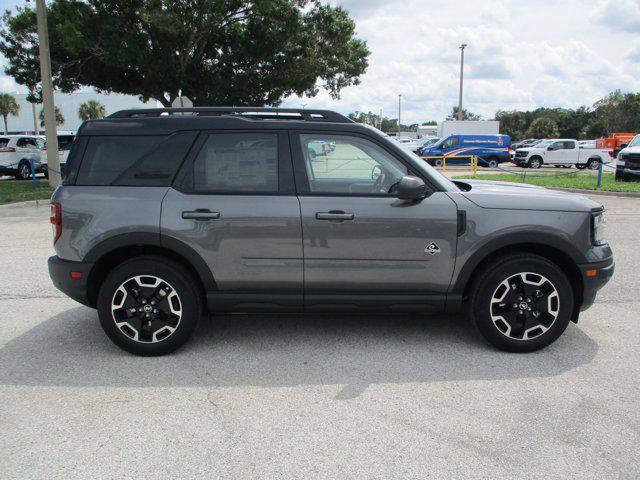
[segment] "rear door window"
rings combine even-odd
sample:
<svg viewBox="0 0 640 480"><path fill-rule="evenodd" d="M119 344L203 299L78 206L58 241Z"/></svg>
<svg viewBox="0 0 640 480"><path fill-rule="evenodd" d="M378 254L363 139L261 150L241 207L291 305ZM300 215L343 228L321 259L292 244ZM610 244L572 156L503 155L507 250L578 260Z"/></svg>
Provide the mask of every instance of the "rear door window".
<svg viewBox="0 0 640 480"><path fill-rule="evenodd" d="M209 134L194 162L193 175L193 184L195 192L220 193L278 193L278 133L258 133L248 132L246 133L215 133Z"/></svg>
<svg viewBox="0 0 640 480"><path fill-rule="evenodd" d="M3 148L7 147L8 143L9 143L9 139L7 138L0 138L0 148Z"/></svg>

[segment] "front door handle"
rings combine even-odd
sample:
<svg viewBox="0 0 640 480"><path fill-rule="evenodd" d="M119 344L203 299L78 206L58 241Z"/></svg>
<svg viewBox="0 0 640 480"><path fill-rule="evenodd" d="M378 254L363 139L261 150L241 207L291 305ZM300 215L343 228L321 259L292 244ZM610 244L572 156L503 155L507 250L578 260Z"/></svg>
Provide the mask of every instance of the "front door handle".
<svg viewBox="0 0 640 480"><path fill-rule="evenodd" d="M343 211L335 211L333 210L328 212L316 212L316 219L321 220L337 221L354 220L354 213L346 213Z"/></svg>
<svg viewBox="0 0 640 480"><path fill-rule="evenodd" d="M202 221L220 219L220 212L213 212L209 210L205 209L199 209L194 211L182 211L182 219L193 219Z"/></svg>

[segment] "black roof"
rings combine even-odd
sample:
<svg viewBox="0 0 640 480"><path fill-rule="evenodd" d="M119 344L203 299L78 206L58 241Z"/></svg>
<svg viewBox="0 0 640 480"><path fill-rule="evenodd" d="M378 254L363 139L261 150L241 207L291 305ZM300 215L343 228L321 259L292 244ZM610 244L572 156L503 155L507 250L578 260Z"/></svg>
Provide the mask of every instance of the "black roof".
<svg viewBox="0 0 640 480"><path fill-rule="evenodd" d="M164 135L183 130L235 129L318 129L326 130L330 126L342 131L362 131L363 126L336 112L324 110L249 107L200 107L196 108L165 108L126 110L115 112L107 118L87 121L79 128L78 135Z"/></svg>

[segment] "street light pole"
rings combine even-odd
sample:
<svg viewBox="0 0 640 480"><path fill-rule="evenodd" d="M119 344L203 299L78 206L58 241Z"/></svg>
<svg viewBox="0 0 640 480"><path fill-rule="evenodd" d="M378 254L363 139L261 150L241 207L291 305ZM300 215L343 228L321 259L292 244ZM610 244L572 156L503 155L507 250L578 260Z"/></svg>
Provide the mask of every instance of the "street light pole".
<svg viewBox="0 0 640 480"><path fill-rule="evenodd" d="M401 102L402 94L399 94L398 97L398 140L401 136Z"/></svg>
<svg viewBox="0 0 640 480"><path fill-rule="evenodd" d="M59 162L54 100L50 58L49 41L45 0L36 0L37 27L39 40L39 53L41 76L45 129L47 145L47 158L49 178L49 184L53 187L58 187L61 183L60 166Z"/></svg>
<svg viewBox="0 0 640 480"><path fill-rule="evenodd" d="M458 112L457 116L459 121L463 120L462 110L463 88L463 81L464 59L464 51L468 44L462 44L460 47L461 53L460 75L459 96Z"/></svg>

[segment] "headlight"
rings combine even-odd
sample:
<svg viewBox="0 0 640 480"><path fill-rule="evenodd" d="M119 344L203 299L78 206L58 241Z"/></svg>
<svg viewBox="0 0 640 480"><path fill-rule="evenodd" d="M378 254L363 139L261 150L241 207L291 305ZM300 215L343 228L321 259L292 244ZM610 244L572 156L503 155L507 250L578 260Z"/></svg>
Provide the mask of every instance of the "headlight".
<svg viewBox="0 0 640 480"><path fill-rule="evenodd" d="M605 221L604 212L600 212L593 215L592 220L592 241L594 245L602 245L606 243L604 236L604 232L606 223Z"/></svg>

